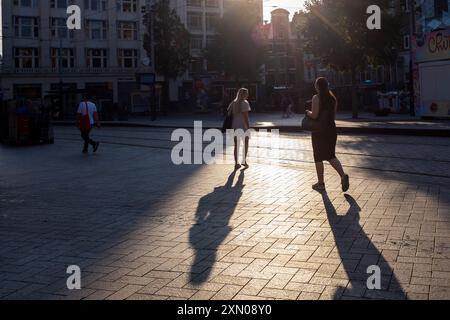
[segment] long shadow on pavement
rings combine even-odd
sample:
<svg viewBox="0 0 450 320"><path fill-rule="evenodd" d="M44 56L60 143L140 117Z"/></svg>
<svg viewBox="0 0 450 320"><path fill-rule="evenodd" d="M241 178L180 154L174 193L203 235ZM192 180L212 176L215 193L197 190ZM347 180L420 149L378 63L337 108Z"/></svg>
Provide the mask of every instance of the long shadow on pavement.
<svg viewBox="0 0 450 320"><path fill-rule="evenodd" d="M396 299L407 299L407 297L389 264L364 231L360 223L360 214L361 208L352 196L345 194L345 197L350 206L345 216L339 216L331 200L326 192L321 192L328 219L342 264L350 282L346 289L341 287L335 292L334 299L339 299L343 297L352 298ZM380 266L381 272L381 288L369 290L367 287L367 280L373 273L367 272L367 268L372 265Z"/></svg>
<svg viewBox="0 0 450 320"><path fill-rule="evenodd" d="M191 267L190 278L190 282L197 285L206 282L214 266L216 259L218 248L231 231L231 227L228 224L242 195L242 191L244 187L244 170L241 170L236 184L233 187L233 182L237 171L235 170L229 176L225 185L215 188L214 191L204 196L199 200L196 212L196 223L190 228L189 239L191 244L195 251L195 256Z"/></svg>

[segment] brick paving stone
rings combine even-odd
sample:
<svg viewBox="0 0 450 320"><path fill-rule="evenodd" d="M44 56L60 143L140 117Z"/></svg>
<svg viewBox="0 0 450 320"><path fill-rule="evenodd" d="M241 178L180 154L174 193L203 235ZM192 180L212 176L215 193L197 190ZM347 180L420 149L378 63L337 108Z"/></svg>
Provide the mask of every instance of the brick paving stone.
<svg viewBox="0 0 450 320"><path fill-rule="evenodd" d="M168 287L164 287L155 293L157 294L157 295L181 298L188 299L195 294L197 290L188 289L174 288Z"/></svg>
<svg viewBox="0 0 450 320"><path fill-rule="evenodd" d="M302 292L298 297L297 300L319 300L321 296L321 294L315 293L306 292Z"/></svg>
<svg viewBox="0 0 450 320"><path fill-rule="evenodd" d="M264 289L260 291L259 296L264 297L270 299L275 299L292 300L297 299L298 295L299 297L299 293L300 292L287 289L283 290L278 289L264 288Z"/></svg>
<svg viewBox="0 0 450 320"><path fill-rule="evenodd" d="M309 189L315 178L309 135L282 135L282 142L290 145L282 154L295 157L304 162L269 163L263 159L251 158L252 165L247 171L232 174L228 165L200 166L175 166L170 164L170 150L145 147L159 138L157 147L171 145L169 132L156 129L141 129L139 142L133 141L131 129L108 128L95 132L103 142L100 153L82 158L79 154L78 134L70 128L57 128L57 140L54 146L18 149L0 147L0 209L2 213L0 227L0 297L6 299L220 299L403 299L407 293L409 299L450 299L450 201L449 178L435 177L450 172L447 160L450 153L450 145L446 139L417 137L340 136L337 152L351 178L350 198L342 196L338 175L326 174L327 192L326 198ZM80 265L82 272L82 290L71 292L65 288L66 267L71 264ZM382 285L390 290L372 291L365 287L367 265L378 264L382 272ZM86 209L79 200L79 187L85 189L91 208ZM115 143L142 143L143 147ZM225 186L228 178L234 180L231 188Z"/></svg>
<svg viewBox="0 0 450 320"><path fill-rule="evenodd" d="M269 281L265 287L267 288L282 289L289 283L293 276L294 275L283 273L278 273L280 274L275 274L275 276Z"/></svg>
<svg viewBox="0 0 450 320"><path fill-rule="evenodd" d="M214 300L231 300L242 288L242 286L238 285L227 284L218 291L212 298Z"/></svg>
<svg viewBox="0 0 450 320"><path fill-rule="evenodd" d="M212 298L216 293L217 292L212 291L208 291L198 290L194 295L190 297L190 300L208 300Z"/></svg>
<svg viewBox="0 0 450 320"><path fill-rule="evenodd" d="M308 283L313 277L316 271L314 270L304 269L300 269L294 276L292 279L293 282Z"/></svg>
<svg viewBox="0 0 450 320"><path fill-rule="evenodd" d="M115 291L103 290L97 290L92 293L84 298L82 299L87 300L103 300L107 298L109 296L115 293Z"/></svg>

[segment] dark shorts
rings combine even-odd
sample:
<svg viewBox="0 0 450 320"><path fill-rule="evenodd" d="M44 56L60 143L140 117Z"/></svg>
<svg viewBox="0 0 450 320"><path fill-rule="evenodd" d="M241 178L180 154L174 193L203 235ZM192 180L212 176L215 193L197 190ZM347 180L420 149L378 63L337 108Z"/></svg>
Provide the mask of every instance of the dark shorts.
<svg viewBox="0 0 450 320"><path fill-rule="evenodd" d="M312 142L314 157L314 161L317 162L328 161L336 158L335 153L337 138L337 133L333 130L328 131L312 132Z"/></svg>

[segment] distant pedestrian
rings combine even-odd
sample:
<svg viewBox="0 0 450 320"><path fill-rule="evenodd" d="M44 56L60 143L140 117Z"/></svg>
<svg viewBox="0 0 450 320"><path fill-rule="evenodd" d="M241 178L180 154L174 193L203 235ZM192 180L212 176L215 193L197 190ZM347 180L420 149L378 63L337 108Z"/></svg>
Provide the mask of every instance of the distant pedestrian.
<svg viewBox="0 0 450 320"><path fill-rule="evenodd" d="M90 138L90 132L95 123L99 129L100 127L100 123L96 106L93 102L90 101L88 95L84 95L83 100L79 105L77 113L77 126L80 130L81 136L84 141L83 153L88 153L88 148L89 144L93 146L93 151L96 152L99 146L99 142L96 142Z"/></svg>
<svg viewBox="0 0 450 320"><path fill-rule="evenodd" d="M335 96L329 89L328 81L325 78L321 77L315 81L315 89L319 93L312 98L312 111L307 110L307 116L318 121L318 130L312 132L312 142L315 164L318 178L318 182L311 187L315 190L320 191L325 191L324 174L324 168L323 161L328 161L334 169L338 172L341 177L341 182L343 193L349 189L349 176L345 173L340 161L336 158L335 151L337 139L337 134L335 122L338 102Z"/></svg>
<svg viewBox="0 0 450 320"><path fill-rule="evenodd" d="M285 96L282 102L282 106L284 111L283 118L291 118L292 114L293 101L291 97L288 95L286 96Z"/></svg>
<svg viewBox="0 0 450 320"><path fill-rule="evenodd" d="M250 128L249 121L249 111L251 111L250 105L247 100L249 96L248 89L242 88L238 90L235 100L234 99L230 104L228 108L228 112L233 116L232 124L232 128L235 130L234 145L234 150L235 170L239 169L241 166L238 161L238 156L240 137L236 136L239 131L235 132L240 129L244 131L244 158L242 164L245 168L248 168L247 157L249 145L249 141L248 130Z"/></svg>

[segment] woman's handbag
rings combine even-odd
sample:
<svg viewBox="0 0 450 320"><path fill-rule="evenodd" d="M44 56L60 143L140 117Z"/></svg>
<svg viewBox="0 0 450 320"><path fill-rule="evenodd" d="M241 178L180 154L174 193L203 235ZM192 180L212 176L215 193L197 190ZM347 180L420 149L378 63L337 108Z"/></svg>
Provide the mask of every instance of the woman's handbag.
<svg viewBox="0 0 450 320"><path fill-rule="evenodd" d="M313 132L321 130L320 129L320 124L318 120L315 120L305 115L305 116L302 121L301 126L302 130L307 131Z"/></svg>
<svg viewBox="0 0 450 320"><path fill-rule="evenodd" d="M227 115L224 120L222 128L222 132L225 133L227 129L232 129L232 126L233 118L232 114L227 114Z"/></svg>
<svg viewBox="0 0 450 320"><path fill-rule="evenodd" d="M231 107L228 111L227 109L227 114L224 120L222 128L222 132L225 133L227 129L232 129L233 117L233 110Z"/></svg>

